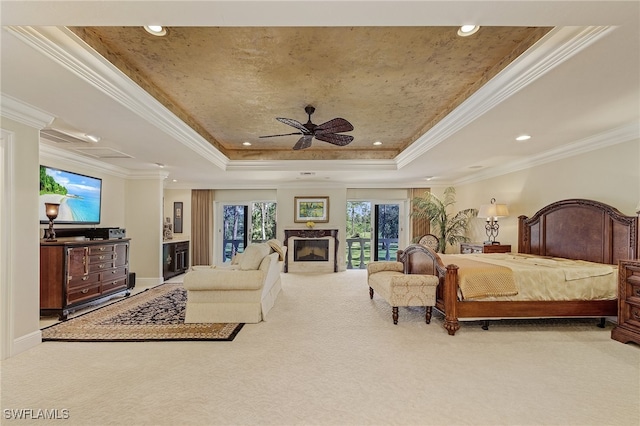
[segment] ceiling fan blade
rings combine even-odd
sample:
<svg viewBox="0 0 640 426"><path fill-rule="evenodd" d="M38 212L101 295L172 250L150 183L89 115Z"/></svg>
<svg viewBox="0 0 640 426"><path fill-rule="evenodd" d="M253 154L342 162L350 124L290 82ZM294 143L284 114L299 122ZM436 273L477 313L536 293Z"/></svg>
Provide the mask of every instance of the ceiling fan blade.
<svg viewBox="0 0 640 426"><path fill-rule="evenodd" d="M321 134L334 133L347 132L353 130L354 128L352 124L346 120L342 118L336 118L317 126L314 131L315 135Z"/></svg>
<svg viewBox="0 0 640 426"><path fill-rule="evenodd" d="M299 130L304 134L310 134L310 131L301 123L296 120L287 118L276 118L276 120L293 127Z"/></svg>
<svg viewBox="0 0 640 426"><path fill-rule="evenodd" d="M354 137L350 135L346 135L330 133L326 134L320 134L316 133L315 135L316 139L340 146L344 146L347 145L353 141Z"/></svg>
<svg viewBox="0 0 640 426"><path fill-rule="evenodd" d="M294 144L293 150L300 150L305 149L310 147L312 142L313 136L311 135L303 135L298 141L295 145Z"/></svg>
<svg viewBox="0 0 640 426"><path fill-rule="evenodd" d="M283 134L269 135L259 136L259 138L267 138L276 137L294 135L298 135L302 133L300 132L294 132L292 133Z"/></svg>

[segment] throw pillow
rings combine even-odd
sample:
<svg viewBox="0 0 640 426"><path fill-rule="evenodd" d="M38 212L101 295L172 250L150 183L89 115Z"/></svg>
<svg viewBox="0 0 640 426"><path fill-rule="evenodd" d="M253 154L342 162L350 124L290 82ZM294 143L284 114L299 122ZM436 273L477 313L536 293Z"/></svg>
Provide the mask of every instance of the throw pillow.
<svg viewBox="0 0 640 426"><path fill-rule="evenodd" d="M264 257L270 253L271 247L267 244L250 244L245 248L244 253L240 261L239 265L241 270L257 270Z"/></svg>
<svg viewBox="0 0 640 426"><path fill-rule="evenodd" d="M272 239L267 241L267 243L271 248L273 251L278 253L279 255L279 260L283 262L285 254L285 249L277 239Z"/></svg>
<svg viewBox="0 0 640 426"><path fill-rule="evenodd" d="M231 265L239 265L242 257L243 253L237 253L232 257L231 261Z"/></svg>

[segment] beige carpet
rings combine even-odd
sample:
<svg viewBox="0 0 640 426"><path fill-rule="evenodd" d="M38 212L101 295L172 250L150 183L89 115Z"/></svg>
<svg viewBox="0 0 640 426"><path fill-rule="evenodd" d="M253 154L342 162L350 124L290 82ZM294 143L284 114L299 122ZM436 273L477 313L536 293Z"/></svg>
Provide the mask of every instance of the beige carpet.
<svg viewBox="0 0 640 426"><path fill-rule="evenodd" d="M191 340L232 341L244 324L211 324L185 323L186 301L186 291L181 284L164 284L108 304L104 306L42 330L42 341L82 341L86 342L99 341L181 341Z"/></svg>
<svg viewBox="0 0 640 426"><path fill-rule="evenodd" d="M611 324L605 330L584 323L545 325L535 324L493 325L485 332L476 324L464 324L454 337L447 335L437 314L430 326L424 323L422 309L400 309L399 325L392 324L390 307L379 297L369 300L365 271L350 271L334 274L311 275L283 274L283 291L265 322L246 325L233 342L74 343L47 342L2 363L2 409L69 409L69 420L14 421L18 424L112 425L576 425L638 425L640 421L640 347L610 340ZM3 417L2 424L14 424Z"/></svg>

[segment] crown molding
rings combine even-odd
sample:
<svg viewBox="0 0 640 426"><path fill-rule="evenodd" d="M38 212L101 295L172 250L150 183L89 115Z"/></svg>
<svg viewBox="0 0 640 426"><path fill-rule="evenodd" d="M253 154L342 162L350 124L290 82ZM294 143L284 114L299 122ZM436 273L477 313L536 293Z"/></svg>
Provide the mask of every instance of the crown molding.
<svg viewBox="0 0 640 426"><path fill-rule="evenodd" d="M39 145L39 153L41 162L48 159L60 161L76 166L83 167L83 168L90 167L95 170L109 175L121 178L128 178L131 173L128 169L116 166L80 155L67 150L58 149L52 146L41 143Z"/></svg>
<svg viewBox="0 0 640 426"><path fill-rule="evenodd" d="M55 117L48 113L23 102L0 92L0 112L2 116L7 118L34 128L41 129L52 123Z"/></svg>
<svg viewBox="0 0 640 426"><path fill-rule="evenodd" d="M601 149L618 144L640 139L640 124L636 122L632 122L571 143L519 161L515 161L505 165L489 169L470 176L466 178L455 181L453 185L459 185L472 183L516 172L585 153L592 151Z"/></svg>
<svg viewBox="0 0 640 426"><path fill-rule="evenodd" d="M399 170L406 166L505 100L541 77L582 50L606 35L616 27L608 26L591 26L589 27L563 27L553 29L533 46L517 58L437 124L396 157Z"/></svg>
<svg viewBox="0 0 640 426"><path fill-rule="evenodd" d="M397 170L397 166L395 160L383 160L378 159L374 160L333 160L329 161L325 160L276 160L272 161L256 160L233 160L229 161L226 171L298 171L302 170L317 171L356 170L369 171L392 170Z"/></svg>
<svg viewBox="0 0 640 426"><path fill-rule="evenodd" d="M206 140L130 79L65 27L44 27L12 26L6 28L9 32L47 57L65 68L86 82L180 142L224 171L229 160Z"/></svg>

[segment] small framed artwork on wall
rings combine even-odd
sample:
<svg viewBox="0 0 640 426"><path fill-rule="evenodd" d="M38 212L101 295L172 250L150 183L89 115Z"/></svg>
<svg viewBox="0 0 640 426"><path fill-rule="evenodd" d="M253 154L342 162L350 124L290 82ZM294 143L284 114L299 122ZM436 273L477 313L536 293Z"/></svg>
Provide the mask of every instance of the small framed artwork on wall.
<svg viewBox="0 0 640 426"><path fill-rule="evenodd" d="M174 233L182 233L183 231L183 203L181 202L174 202Z"/></svg>
<svg viewBox="0 0 640 426"><path fill-rule="evenodd" d="M317 222L321 223L329 221L329 197L295 197L295 211L294 220L297 223L312 222Z"/></svg>

